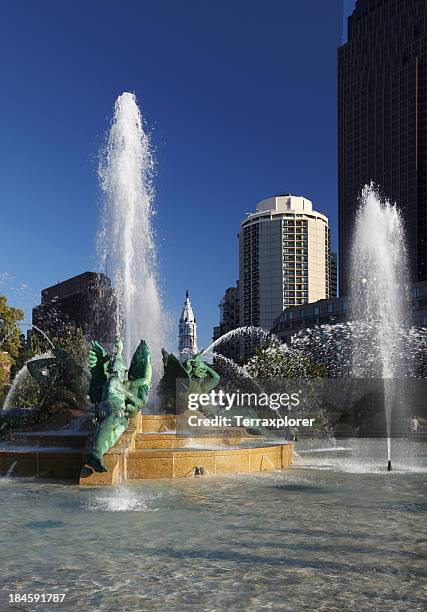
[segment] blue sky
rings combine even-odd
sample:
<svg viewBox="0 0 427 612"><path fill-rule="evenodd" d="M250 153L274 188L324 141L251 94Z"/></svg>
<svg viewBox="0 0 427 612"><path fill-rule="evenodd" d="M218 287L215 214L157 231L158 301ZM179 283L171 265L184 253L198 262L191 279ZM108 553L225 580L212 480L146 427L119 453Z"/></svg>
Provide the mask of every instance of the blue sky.
<svg viewBox="0 0 427 612"><path fill-rule="evenodd" d="M4 1L0 2L0 62L2 85L0 104L0 189L1 223L0 292L6 293L11 303L25 308L27 321L43 287L95 267L95 242L99 197L96 172L98 151L110 120L115 97L124 91L135 91L156 150L156 222L162 282L169 310L178 317L187 287L199 322L200 345L208 343L219 315L217 305L226 287L234 283L238 273L238 245L236 236L245 213L254 210L258 200L275 194L289 192L311 198L316 208L329 216L336 245L337 203L336 53L343 34L343 0L259 0L111 1Z"/></svg>

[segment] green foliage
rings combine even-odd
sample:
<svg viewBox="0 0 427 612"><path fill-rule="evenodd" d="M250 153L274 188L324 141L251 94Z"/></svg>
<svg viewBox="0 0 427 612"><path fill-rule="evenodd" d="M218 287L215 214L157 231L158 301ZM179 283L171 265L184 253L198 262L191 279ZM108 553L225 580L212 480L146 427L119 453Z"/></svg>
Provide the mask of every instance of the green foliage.
<svg viewBox="0 0 427 612"><path fill-rule="evenodd" d="M28 343L24 334L20 334L20 344L18 354L11 369L11 378L13 379L16 373L24 366L26 362L34 356L34 353L29 343Z"/></svg>
<svg viewBox="0 0 427 612"><path fill-rule="evenodd" d="M7 395L8 391L10 387L10 384L1 384L0 382L0 410L2 406Z"/></svg>
<svg viewBox="0 0 427 612"><path fill-rule="evenodd" d="M268 348L260 348L255 355L248 362L246 366L247 372L254 378L269 380L270 379L311 378L323 378L327 376L327 369L325 365L317 363L301 353L292 352L290 355L286 351Z"/></svg>
<svg viewBox="0 0 427 612"><path fill-rule="evenodd" d="M81 329L72 325L68 325L63 331L60 336L49 336L55 348L63 348L68 354L72 356L79 365L86 366L89 349L89 345ZM39 354L43 354L49 351L52 347L46 339L34 330L31 337L31 344L32 356Z"/></svg>
<svg viewBox="0 0 427 612"><path fill-rule="evenodd" d="M5 352L0 351L0 388L8 384L10 378L9 373L11 364L11 360L9 354Z"/></svg>
<svg viewBox="0 0 427 612"><path fill-rule="evenodd" d="M41 397L41 386L30 376L28 372L24 372L21 376L17 385L13 392L11 400L12 404L11 408L27 408L39 404Z"/></svg>
<svg viewBox="0 0 427 612"><path fill-rule="evenodd" d="M6 296L0 294L0 350L8 353L13 364L18 355L21 343L21 334L19 326L19 322L23 320L24 314L22 310L8 305Z"/></svg>

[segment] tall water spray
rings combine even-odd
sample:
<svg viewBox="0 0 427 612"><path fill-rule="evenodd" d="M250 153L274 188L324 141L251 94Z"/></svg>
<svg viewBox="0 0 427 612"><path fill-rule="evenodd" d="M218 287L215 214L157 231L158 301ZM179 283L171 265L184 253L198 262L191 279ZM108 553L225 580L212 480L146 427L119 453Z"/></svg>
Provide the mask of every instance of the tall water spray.
<svg viewBox="0 0 427 612"><path fill-rule="evenodd" d="M105 145L101 151L98 171L100 186L104 196L101 220L97 243L101 270L107 269L115 287L118 307L118 332L123 336L128 363L141 338L147 341L152 355L154 379L159 378L161 366L161 348L166 345L167 318L160 291L155 236L153 226L153 176L154 164L149 137L144 128L144 123L134 94L125 92L115 101L114 115Z"/></svg>
<svg viewBox="0 0 427 612"><path fill-rule="evenodd" d="M408 367L408 356L403 348L401 330L409 324L409 281L407 251L403 222L398 208L387 201L382 202L375 188L371 185L364 188L361 196L359 209L356 218L351 255L350 318L354 321L369 324L368 328L374 337L374 342L355 342L352 348L352 375L357 377L378 376L384 379L384 395L388 444L388 460L391 461L391 416L394 399L394 386L391 379L406 375ZM366 363L370 363L370 371L366 367ZM373 347L375 352L374 359L372 353Z"/></svg>

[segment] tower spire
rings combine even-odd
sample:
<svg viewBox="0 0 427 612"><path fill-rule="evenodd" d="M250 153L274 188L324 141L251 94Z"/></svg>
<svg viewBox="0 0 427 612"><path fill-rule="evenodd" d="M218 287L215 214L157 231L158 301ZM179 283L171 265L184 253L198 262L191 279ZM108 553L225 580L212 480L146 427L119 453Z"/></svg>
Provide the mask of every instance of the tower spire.
<svg viewBox="0 0 427 612"><path fill-rule="evenodd" d="M187 288L186 295L181 316L179 322L179 344L178 348L180 356L183 358L187 358L193 356L198 352L197 341L197 326L190 299L189 298L189 292Z"/></svg>

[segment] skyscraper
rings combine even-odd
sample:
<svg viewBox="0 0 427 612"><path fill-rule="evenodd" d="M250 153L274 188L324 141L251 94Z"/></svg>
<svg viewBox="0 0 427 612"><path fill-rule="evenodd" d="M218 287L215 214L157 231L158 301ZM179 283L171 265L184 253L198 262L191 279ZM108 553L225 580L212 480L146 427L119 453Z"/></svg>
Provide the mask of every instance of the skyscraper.
<svg viewBox="0 0 427 612"><path fill-rule="evenodd" d="M116 329L116 313L117 307L115 295L109 278L102 273L86 272L41 290L41 304L32 309L32 323L47 333L60 336L69 324L82 330L88 339L109 343L113 341Z"/></svg>
<svg viewBox="0 0 427 612"><path fill-rule="evenodd" d="M255 213L251 214L242 222L239 237L240 259L239 263L240 325L255 325L270 330L276 317L287 307L328 298L330 294L330 236L327 216L313 210L311 201L305 198L288 194L266 199L258 203Z"/></svg>
<svg viewBox="0 0 427 612"><path fill-rule="evenodd" d="M357 0L354 11L348 19L348 41L339 48L338 56L339 232L340 295L346 294L352 231L358 196L364 184L374 181L388 199L397 202L404 216L409 246L409 253L412 282L427 280L427 139L426 135L427 91L427 0Z"/></svg>
<svg viewBox="0 0 427 612"><path fill-rule="evenodd" d="M219 304L220 312L220 320L219 325L214 327L212 340L216 340L226 333L239 327L239 318L240 314L239 301L239 280L235 286L227 288ZM220 345L213 351L238 361L240 350L238 341L231 341Z"/></svg>
<svg viewBox="0 0 427 612"><path fill-rule="evenodd" d="M331 253L330 270L330 298L338 298L338 268L337 253L333 252Z"/></svg>
<svg viewBox="0 0 427 612"><path fill-rule="evenodd" d="M179 322L179 343L178 350L180 355L185 358L193 356L198 352L197 341L197 325L189 296L188 289L186 292L186 296L182 312Z"/></svg>

